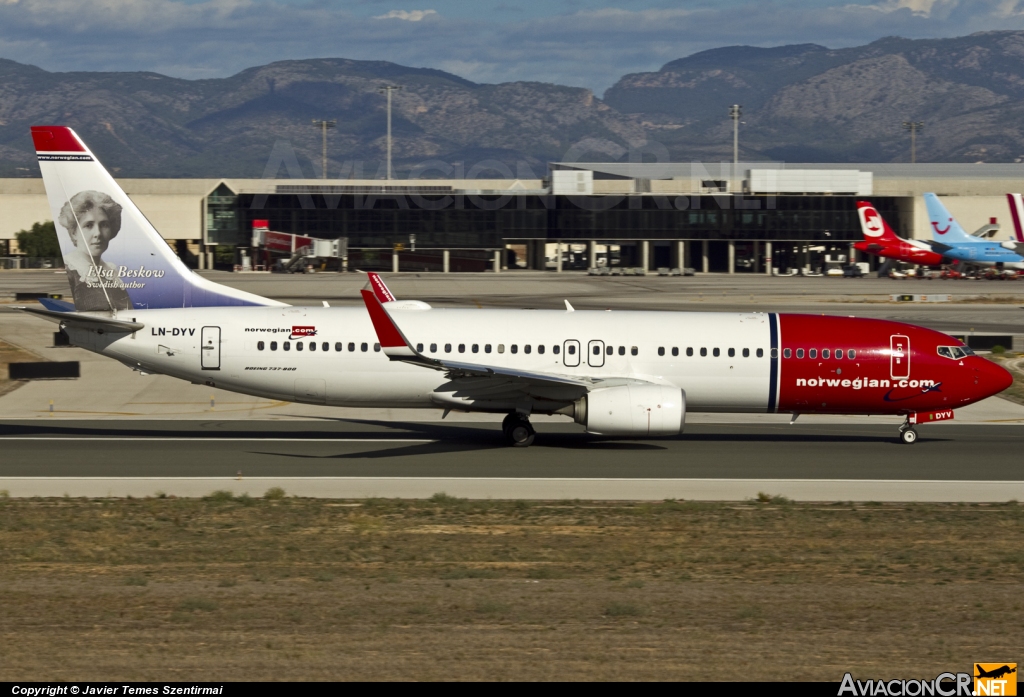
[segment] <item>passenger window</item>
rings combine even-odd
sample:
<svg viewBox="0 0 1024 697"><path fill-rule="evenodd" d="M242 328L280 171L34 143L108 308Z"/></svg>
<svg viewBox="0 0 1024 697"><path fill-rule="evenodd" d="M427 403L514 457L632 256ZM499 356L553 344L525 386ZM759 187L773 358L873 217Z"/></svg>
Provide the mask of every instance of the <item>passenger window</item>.
<svg viewBox="0 0 1024 697"><path fill-rule="evenodd" d="M329 351L330 350L330 346L329 342L323 342L321 346L321 350L325 352Z"/></svg>
<svg viewBox="0 0 1024 697"><path fill-rule="evenodd" d="M449 343L444 344L444 349L445 353L451 353L452 349L452 345Z"/></svg>
<svg viewBox="0 0 1024 697"><path fill-rule="evenodd" d="M334 346L334 348L336 352L340 352L343 350L343 346L342 342L336 342Z"/></svg>
<svg viewBox="0 0 1024 697"><path fill-rule="evenodd" d="M374 343L373 348L374 352L380 352L382 346L378 343Z"/></svg>
<svg viewBox="0 0 1024 697"><path fill-rule="evenodd" d="M270 343L270 350L272 351L276 351L278 347L278 343L273 341L271 342Z"/></svg>
<svg viewBox="0 0 1024 697"><path fill-rule="evenodd" d="M708 354L707 353L707 348L705 347L701 347L700 350L700 356L705 358Z"/></svg>
<svg viewBox="0 0 1024 697"><path fill-rule="evenodd" d="M813 348L808 351L808 357L811 359L815 359L817 356L817 350Z"/></svg>
<svg viewBox="0 0 1024 697"><path fill-rule="evenodd" d="M537 350L539 354L544 354L545 352L545 346L543 345L538 345Z"/></svg>
<svg viewBox="0 0 1024 697"><path fill-rule="evenodd" d="M713 349L713 357L719 357L720 355L720 349L716 347L716 348Z"/></svg>
<svg viewBox="0 0 1024 697"><path fill-rule="evenodd" d="M349 342L348 347L348 351L351 352L355 352L356 350L356 346L354 342Z"/></svg>
<svg viewBox="0 0 1024 697"><path fill-rule="evenodd" d="M524 348L524 353L529 354L531 353L531 345L525 345Z"/></svg>
<svg viewBox="0 0 1024 697"><path fill-rule="evenodd" d="M291 343L289 341L286 341L282 342L282 347L284 351L290 351L291 347Z"/></svg>
<svg viewBox="0 0 1024 697"><path fill-rule="evenodd" d="M461 353L465 353L465 344L459 344L458 347L458 352Z"/></svg>
<svg viewBox="0 0 1024 697"><path fill-rule="evenodd" d="M518 353L518 345L514 344L513 343L510 347L510 351L513 355Z"/></svg>
<svg viewBox="0 0 1024 697"><path fill-rule="evenodd" d="M473 353L479 353L479 345L474 343L471 347L472 354Z"/></svg>
<svg viewBox="0 0 1024 697"><path fill-rule="evenodd" d="M852 349L848 350L847 351L847 355L848 359L852 360L856 358L856 351Z"/></svg>
<svg viewBox="0 0 1024 697"><path fill-rule="evenodd" d="M430 349L428 350L433 353L437 351L437 344L435 343L431 343L430 345Z"/></svg>
<svg viewBox="0 0 1024 697"><path fill-rule="evenodd" d="M301 341L296 343L296 350L298 351L302 351L303 349L303 341L302 343Z"/></svg>
<svg viewBox="0 0 1024 697"><path fill-rule="evenodd" d="M729 348L728 351L728 357L733 358L731 357L735 357L735 349L733 348Z"/></svg>
<svg viewBox="0 0 1024 697"><path fill-rule="evenodd" d="M844 357L843 354L843 350L841 349L837 349L834 351L834 355L836 359L841 359Z"/></svg>
<svg viewBox="0 0 1024 697"><path fill-rule="evenodd" d="M638 355L638 349L636 346L632 346L634 347L631 347L631 355L635 356Z"/></svg>
<svg viewBox="0 0 1024 697"><path fill-rule="evenodd" d="M748 348L744 348L742 352L743 357L746 358L750 356L750 351Z"/></svg>
<svg viewBox="0 0 1024 697"><path fill-rule="evenodd" d="M792 357L792 353L791 349L787 348L783 350L783 354L784 358L788 359ZM773 351L775 350L774 348Z"/></svg>
<svg viewBox="0 0 1024 697"><path fill-rule="evenodd" d="M560 352L560 346L555 344L552 348L553 353L557 356Z"/></svg>
<svg viewBox="0 0 1024 697"><path fill-rule="evenodd" d="M593 345L593 355L596 355L594 356L600 355L601 351L600 347L599 345L595 345L594 347Z"/></svg>
<svg viewBox="0 0 1024 697"><path fill-rule="evenodd" d="M678 347L673 347L671 352L674 357L679 355L679 351Z"/></svg>
<svg viewBox="0 0 1024 697"><path fill-rule="evenodd" d="M606 347L606 354L609 355L613 355L614 353L614 347L610 345Z"/></svg>
<svg viewBox="0 0 1024 697"><path fill-rule="evenodd" d="M505 349L504 345L502 344L498 344L497 347L497 352L500 354L504 353Z"/></svg>
<svg viewBox="0 0 1024 697"><path fill-rule="evenodd" d="M316 342L310 342L309 345L309 350L312 351L316 351L317 347L317 346Z"/></svg>
<svg viewBox="0 0 1024 697"><path fill-rule="evenodd" d="M764 353L763 349L762 348L758 348L757 350L756 348L756 357L761 358L763 357ZM774 350L773 348L773 357L777 357L775 348Z"/></svg>
<svg viewBox="0 0 1024 697"><path fill-rule="evenodd" d="M625 355L625 347L623 346L619 346L618 349L618 355Z"/></svg>
<svg viewBox="0 0 1024 697"><path fill-rule="evenodd" d="M492 350L492 345L490 344L485 344L484 348L484 352L488 354L490 354Z"/></svg>
<svg viewBox="0 0 1024 697"><path fill-rule="evenodd" d="M368 351L368 344L364 342L360 344L360 349L363 353Z"/></svg>
<svg viewBox="0 0 1024 697"><path fill-rule="evenodd" d="M658 350L658 354L659 356L663 356L665 355L665 351L664 347L659 347Z"/></svg>
<svg viewBox="0 0 1024 697"><path fill-rule="evenodd" d="M821 354L823 359L829 359L830 355L830 350L828 349L823 349Z"/></svg>
<svg viewBox="0 0 1024 697"><path fill-rule="evenodd" d="M257 343L257 349L262 352L265 348L265 344L262 340Z"/></svg>
<svg viewBox="0 0 1024 697"><path fill-rule="evenodd" d="M417 353L422 353L424 349L424 345L421 343L417 343L416 348Z"/></svg>
<svg viewBox="0 0 1024 697"><path fill-rule="evenodd" d="M691 357L694 355L694 351L692 347L687 347L686 352L686 356Z"/></svg>
<svg viewBox="0 0 1024 697"><path fill-rule="evenodd" d="M796 350L796 355L797 359L803 359L804 357L804 349L800 348Z"/></svg>
<svg viewBox="0 0 1024 697"><path fill-rule="evenodd" d="M569 354L571 355L575 355L576 351L576 346L572 344L570 344L567 349Z"/></svg>

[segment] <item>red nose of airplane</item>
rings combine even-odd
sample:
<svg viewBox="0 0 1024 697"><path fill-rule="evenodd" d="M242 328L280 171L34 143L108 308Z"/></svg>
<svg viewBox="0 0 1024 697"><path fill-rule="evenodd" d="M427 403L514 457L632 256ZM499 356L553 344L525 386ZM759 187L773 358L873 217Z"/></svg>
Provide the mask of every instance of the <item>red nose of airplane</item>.
<svg viewBox="0 0 1024 697"><path fill-rule="evenodd" d="M1004 368L986 359L980 358L975 363L974 370L975 370L978 399L983 399L999 393L1008 388L1013 382L1013 376Z"/></svg>

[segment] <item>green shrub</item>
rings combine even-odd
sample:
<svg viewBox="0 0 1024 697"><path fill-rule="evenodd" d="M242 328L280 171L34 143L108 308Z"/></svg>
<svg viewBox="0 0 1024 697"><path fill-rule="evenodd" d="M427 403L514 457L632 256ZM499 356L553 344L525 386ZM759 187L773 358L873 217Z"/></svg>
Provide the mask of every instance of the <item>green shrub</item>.
<svg viewBox="0 0 1024 697"><path fill-rule="evenodd" d="M264 498L270 500L276 500L285 499L286 493L284 489L280 487L273 487L265 491Z"/></svg>

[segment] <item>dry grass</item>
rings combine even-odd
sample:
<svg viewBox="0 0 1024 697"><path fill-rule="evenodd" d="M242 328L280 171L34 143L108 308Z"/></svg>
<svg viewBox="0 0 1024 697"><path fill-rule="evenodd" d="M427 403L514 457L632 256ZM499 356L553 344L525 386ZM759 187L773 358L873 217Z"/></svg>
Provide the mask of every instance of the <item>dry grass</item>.
<svg viewBox="0 0 1024 697"><path fill-rule="evenodd" d="M779 502L719 505L666 502L661 504L468 502L441 496L432 501L339 502L291 499L0 500L0 680L669 679L812 679L837 681L847 669L862 677L933 676L942 670L965 670L976 660L1011 660L1019 654L1024 564L1024 507L1017 505L801 505Z"/></svg>
<svg viewBox="0 0 1024 697"><path fill-rule="evenodd" d="M9 343L0 340L0 396L12 391L24 384L22 381L13 381L8 378L8 364L16 362L30 362L46 360L27 350Z"/></svg>

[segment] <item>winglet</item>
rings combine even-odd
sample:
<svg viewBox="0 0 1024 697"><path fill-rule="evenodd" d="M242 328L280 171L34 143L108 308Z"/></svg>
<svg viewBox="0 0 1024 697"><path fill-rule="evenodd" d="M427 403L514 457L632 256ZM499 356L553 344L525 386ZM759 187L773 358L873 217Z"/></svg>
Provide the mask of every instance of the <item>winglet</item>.
<svg viewBox="0 0 1024 697"><path fill-rule="evenodd" d="M571 305L567 299L565 299L564 302L566 307L566 311L569 312L573 312L574 310L573 306Z"/></svg>
<svg viewBox="0 0 1024 697"><path fill-rule="evenodd" d="M383 352L392 360L401 360L418 357L418 355L384 308L374 291L363 289L361 293L369 314Z"/></svg>
<svg viewBox="0 0 1024 697"><path fill-rule="evenodd" d="M368 272L369 282L376 298L382 303L394 302L396 298L378 274L373 272Z"/></svg>
<svg viewBox="0 0 1024 697"><path fill-rule="evenodd" d="M1024 243L1024 228L1022 228L1022 221L1024 221L1024 202L1020 193L1012 194L1007 194L1012 219L1014 226L1016 240L1020 243Z"/></svg>

